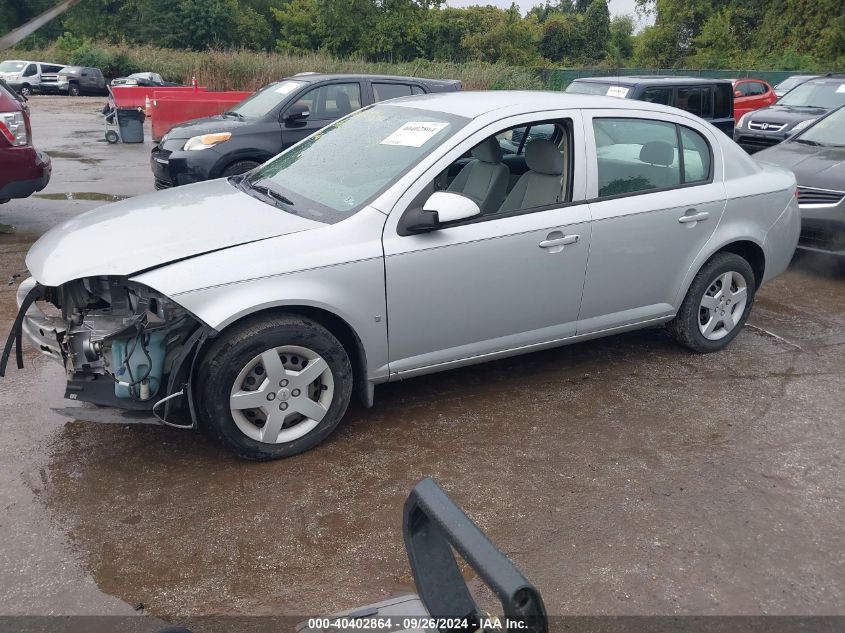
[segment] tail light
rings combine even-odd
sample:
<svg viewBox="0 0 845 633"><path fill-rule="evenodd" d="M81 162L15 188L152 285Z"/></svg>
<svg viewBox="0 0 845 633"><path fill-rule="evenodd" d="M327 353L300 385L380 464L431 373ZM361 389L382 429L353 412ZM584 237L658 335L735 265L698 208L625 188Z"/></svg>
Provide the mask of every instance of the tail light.
<svg viewBox="0 0 845 633"><path fill-rule="evenodd" d="M15 112L0 112L0 135L4 138L13 146L25 146L29 144L29 135L27 129L26 121L23 113L19 111Z"/></svg>

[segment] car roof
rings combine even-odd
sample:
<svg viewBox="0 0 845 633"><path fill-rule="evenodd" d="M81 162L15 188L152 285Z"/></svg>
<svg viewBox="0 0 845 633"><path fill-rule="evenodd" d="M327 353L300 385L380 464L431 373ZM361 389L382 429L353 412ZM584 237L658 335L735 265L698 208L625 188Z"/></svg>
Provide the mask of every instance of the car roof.
<svg viewBox="0 0 845 633"><path fill-rule="evenodd" d="M665 85L674 85L681 84L686 85L691 83L700 84L722 84L732 82L728 79L717 79L701 77L681 76L607 76L605 77L589 77L576 79L575 82L585 82L635 86L642 84Z"/></svg>
<svg viewBox="0 0 845 633"><path fill-rule="evenodd" d="M549 91L470 91L439 93L411 96L390 100L388 105L425 109L470 118L475 118L490 112L504 109L521 110L527 113L542 110L575 108L645 110L677 114L680 110L663 105L640 101L634 101L611 97Z"/></svg>
<svg viewBox="0 0 845 633"><path fill-rule="evenodd" d="M442 80L419 77L399 76L375 74L345 74L343 73L329 74L305 72L284 78L288 80L294 80L314 83L327 80L345 79L359 81L363 79L376 80L395 80L414 82L428 84L453 84L459 80Z"/></svg>

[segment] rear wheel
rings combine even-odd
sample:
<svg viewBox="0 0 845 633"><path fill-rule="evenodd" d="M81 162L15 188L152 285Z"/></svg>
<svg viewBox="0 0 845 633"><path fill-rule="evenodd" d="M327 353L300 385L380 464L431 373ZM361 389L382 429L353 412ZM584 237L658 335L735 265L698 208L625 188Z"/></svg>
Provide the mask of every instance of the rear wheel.
<svg viewBox="0 0 845 633"><path fill-rule="evenodd" d="M204 421L215 438L242 458L261 461L288 457L310 449L321 442L336 428L347 408L352 392L352 368L346 351L334 335L316 321L293 315L254 319L221 336L209 350L199 370L197 383L200 387L200 409Z"/></svg>
<svg viewBox="0 0 845 633"><path fill-rule="evenodd" d="M112 130L106 131L105 137L106 141L111 144L115 144L119 142L120 138L116 131Z"/></svg>
<svg viewBox="0 0 845 633"><path fill-rule="evenodd" d="M695 351L703 353L721 350L736 337L749 316L756 290L756 282L753 270L747 260L736 254L727 252L714 255L702 268L694 279L677 315L669 324L669 329L678 342Z"/></svg>
<svg viewBox="0 0 845 633"><path fill-rule="evenodd" d="M222 172L222 177L228 177L243 174L259 166L259 162L247 160L242 160L231 164Z"/></svg>

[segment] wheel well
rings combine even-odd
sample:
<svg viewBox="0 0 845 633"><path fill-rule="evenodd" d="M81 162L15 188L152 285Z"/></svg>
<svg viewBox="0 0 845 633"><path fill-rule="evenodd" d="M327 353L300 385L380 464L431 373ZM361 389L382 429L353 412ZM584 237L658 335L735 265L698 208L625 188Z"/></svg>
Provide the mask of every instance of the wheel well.
<svg viewBox="0 0 845 633"><path fill-rule="evenodd" d="M353 369L354 389L366 408L372 406L372 393L369 387L367 376L366 352L356 332L345 320L330 311L310 306L292 305L263 310L246 315L226 326L224 331L248 319L253 319L275 314L293 314L312 319L330 331L340 341L348 355ZM204 354L204 349L199 352Z"/></svg>
<svg viewBox="0 0 845 633"><path fill-rule="evenodd" d="M761 247L755 243L750 241L737 241L723 246L718 252L728 252L736 254L747 260L751 266L755 276L755 286L759 288L763 280L765 269L765 254Z"/></svg>
<svg viewBox="0 0 845 633"><path fill-rule="evenodd" d="M263 159L253 156L241 156L226 160L222 165L217 172L218 176L222 174L230 167L235 164L239 162L245 161L254 162L259 165L266 161L268 159Z"/></svg>

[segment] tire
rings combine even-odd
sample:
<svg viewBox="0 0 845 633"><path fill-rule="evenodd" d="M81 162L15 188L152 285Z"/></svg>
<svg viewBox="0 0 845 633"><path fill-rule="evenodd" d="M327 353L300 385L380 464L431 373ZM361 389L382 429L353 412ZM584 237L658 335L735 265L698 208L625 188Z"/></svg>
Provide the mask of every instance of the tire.
<svg viewBox="0 0 845 633"><path fill-rule="evenodd" d="M756 281L753 269L747 260L734 253L723 252L716 254L707 261L695 277L676 316L668 325L669 329L676 341L694 351L704 353L719 351L728 345L738 334L748 319L756 291ZM731 290L725 295L722 287L730 283Z"/></svg>
<svg viewBox="0 0 845 633"><path fill-rule="evenodd" d="M21 87L18 91L21 96L28 97L32 95L32 89L30 85L29 84L25 84L21 86Z"/></svg>
<svg viewBox="0 0 845 633"><path fill-rule="evenodd" d="M119 142L120 138L116 131L112 130L106 131L105 137L106 141L110 144L115 144Z"/></svg>
<svg viewBox="0 0 845 633"><path fill-rule="evenodd" d="M241 160L233 163L226 167L220 177L228 177L242 174L259 166L261 163L249 160Z"/></svg>
<svg viewBox="0 0 845 633"><path fill-rule="evenodd" d="M194 384L198 386L198 407L201 421L217 441L243 459L263 461L289 457L311 449L329 436L345 414L353 390L353 372L346 350L333 334L317 322L297 315L279 315L253 319L222 334L211 346L201 362ZM297 375L309 371L307 375L297 381Z"/></svg>
<svg viewBox="0 0 845 633"><path fill-rule="evenodd" d="M77 97L81 95L81 91L79 85L75 84L70 84L68 90L68 95L72 97Z"/></svg>

